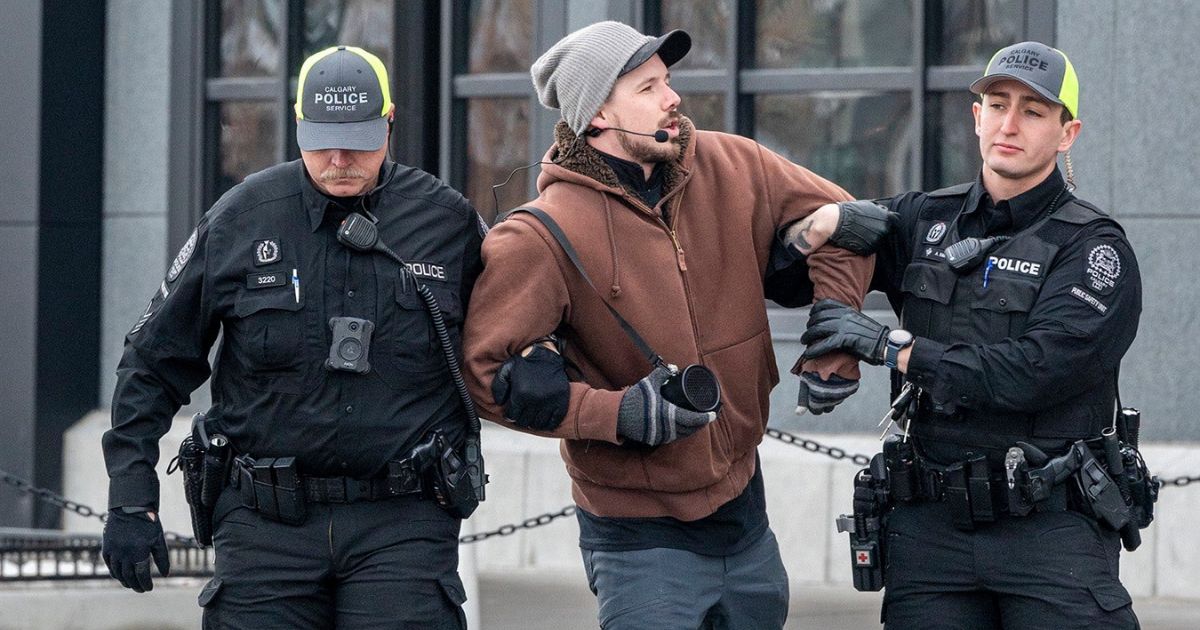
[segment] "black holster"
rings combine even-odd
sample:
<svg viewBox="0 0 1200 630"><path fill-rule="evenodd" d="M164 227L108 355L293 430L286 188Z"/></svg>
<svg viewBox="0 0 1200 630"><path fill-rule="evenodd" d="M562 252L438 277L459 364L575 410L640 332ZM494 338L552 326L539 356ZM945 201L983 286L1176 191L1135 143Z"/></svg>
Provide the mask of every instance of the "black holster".
<svg viewBox="0 0 1200 630"><path fill-rule="evenodd" d="M431 493L438 505L457 518L466 519L473 513L483 499L483 485L486 481L486 476L483 470L483 462L477 435L468 435L462 458L439 430L432 433L435 456L428 479Z"/></svg>
<svg viewBox="0 0 1200 630"><path fill-rule="evenodd" d="M851 565L855 590L861 591L879 591L885 586L886 546L886 527L888 515L892 507L889 495L889 479L882 452L872 458L870 467L860 470L856 475L854 482L853 515L840 515L836 522L838 532L848 532L850 536Z"/></svg>
<svg viewBox="0 0 1200 630"><path fill-rule="evenodd" d="M181 443L177 458L168 469L168 474L177 469L183 473L185 498L189 506L193 533L197 543L204 548L212 545L214 507L227 478L230 459L229 441L221 434L209 434L206 417L200 412L193 416L192 431Z"/></svg>

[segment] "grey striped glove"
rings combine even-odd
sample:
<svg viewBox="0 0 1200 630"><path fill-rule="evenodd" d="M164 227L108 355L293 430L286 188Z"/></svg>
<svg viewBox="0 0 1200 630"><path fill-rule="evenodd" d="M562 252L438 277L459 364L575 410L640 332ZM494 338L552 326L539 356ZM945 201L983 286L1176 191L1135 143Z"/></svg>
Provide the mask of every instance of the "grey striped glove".
<svg viewBox="0 0 1200 630"><path fill-rule="evenodd" d="M657 367L648 375L629 388L625 393L620 404L617 421L617 431L619 435L629 440L652 446L664 444L689 436L716 419L716 412L696 412L677 406L663 398L660 392L661 385L672 375L666 367Z"/></svg>

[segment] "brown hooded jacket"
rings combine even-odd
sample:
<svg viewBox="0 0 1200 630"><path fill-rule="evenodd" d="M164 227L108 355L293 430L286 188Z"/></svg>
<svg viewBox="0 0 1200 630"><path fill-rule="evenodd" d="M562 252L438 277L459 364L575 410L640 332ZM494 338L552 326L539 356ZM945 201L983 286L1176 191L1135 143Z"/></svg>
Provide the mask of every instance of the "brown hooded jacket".
<svg viewBox="0 0 1200 630"><path fill-rule="evenodd" d="M586 284L549 232L529 213L515 213L491 230L483 245L484 271L474 288L464 333L467 382L485 417L513 427L493 401L490 386L499 365L538 338L556 331L565 340L565 357L574 364L568 413L557 430L538 434L562 438L561 453L573 482L574 500L587 511L605 517L669 516L688 521L705 517L742 492L755 469L755 450L767 427L770 391L779 380L765 306L763 280L776 231L830 202L851 199L841 188L744 137L697 130L683 117L679 141L683 149L679 160L667 163L662 200L652 209L621 185L599 153L560 122L547 161L566 155L560 163L545 166L538 180L539 197L527 205L547 211L571 240L600 296ZM700 362L715 372L722 386L724 403L716 420L693 436L651 449L624 444L616 433L618 408L624 391L652 369L603 305L601 298L617 309L664 359L679 366ZM817 299L827 297L860 307L869 283L873 261L829 246L807 257ZM804 369L858 379L857 364L847 355L830 355ZM667 207L670 224L663 222L662 206Z"/></svg>

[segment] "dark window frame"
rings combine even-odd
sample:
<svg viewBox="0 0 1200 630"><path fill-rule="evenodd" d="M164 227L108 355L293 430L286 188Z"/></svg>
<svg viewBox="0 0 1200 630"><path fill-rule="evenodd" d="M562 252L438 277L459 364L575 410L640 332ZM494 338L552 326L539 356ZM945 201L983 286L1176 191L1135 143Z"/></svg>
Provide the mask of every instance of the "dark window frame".
<svg viewBox="0 0 1200 630"><path fill-rule="evenodd" d="M936 30L936 0L914 0L910 27L913 32L912 65L904 67L888 67L759 69L748 66L754 55L755 18L753 1L735 1L730 4L732 28L727 31L727 49L737 52L731 56L734 66L721 70L679 70L672 72L672 85L682 94L718 94L724 97L725 128L747 137L755 137L754 96L766 94L795 94L863 90L910 93L911 114L918 125L920 141L911 148L909 183L913 188L929 189L938 188L941 175L936 149L938 142L936 126L926 114L927 97L961 90L982 73L984 67L976 65L951 66L927 64L932 47L925 34ZM1023 38L1055 44L1056 1L1020 0ZM661 33L663 29L660 0L645 0L643 7L644 32Z"/></svg>
<svg viewBox="0 0 1200 630"><path fill-rule="evenodd" d="M169 251L173 253L182 245L203 213L217 200L217 178L220 156L220 105L232 102L271 104L281 112L272 162L292 161L300 156L295 140L295 122L292 108L296 86L295 74L303 60L305 0L283 0L284 25L280 46L285 56L279 72L272 76L227 78L220 76L221 0L206 0L202 3L174 3L171 99L176 110L171 129L172 155L183 155L170 166ZM396 160L435 172L439 144L438 123L439 82L436 74L422 70L431 64L436 65L440 43L439 0L392 0L396 34L391 61L391 80L397 120L391 140L391 154Z"/></svg>

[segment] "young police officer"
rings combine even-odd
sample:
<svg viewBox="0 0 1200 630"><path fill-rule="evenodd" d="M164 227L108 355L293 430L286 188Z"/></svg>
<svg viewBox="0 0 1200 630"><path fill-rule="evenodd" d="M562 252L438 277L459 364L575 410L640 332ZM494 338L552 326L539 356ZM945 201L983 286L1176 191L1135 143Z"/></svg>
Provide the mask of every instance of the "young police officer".
<svg viewBox="0 0 1200 630"><path fill-rule="evenodd" d="M205 628L463 628L463 589L457 573L457 537L461 520L422 495L422 480L407 467L415 445L439 431L450 444L462 444L465 415L416 285L423 284L433 293L455 341L480 264L481 222L465 198L425 172L389 161L386 149L393 115L386 72L379 58L359 48L339 46L314 54L301 66L295 110L301 159L255 173L224 195L203 218L171 266L145 312L127 336L113 404L113 428L103 436L111 493L102 549L112 575L137 592L151 589L150 556L164 576L169 568L158 510L158 441L189 394L209 377L208 353L219 332L224 335L211 372L212 404L205 427L208 435L223 434L237 456L214 511L216 574L201 594ZM346 248L335 236L341 222L355 212L375 223L381 240L408 263L409 273L387 257Z"/></svg>
<svg viewBox="0 0 1200 630"><path fill-rule="evenodd" d="M528 212L515 212L491 232L484 247L485 263L466 328L468 371L475 396L492 419L508 418L520 428L560 439L578 510L584 562L603 628L780 628L787 615L788 581L769 525L756 449L766 427L769 392L778 380L764 303L764 278L776 234L824 204L849 198L840 188L745 138L698 130L677 110L681 98L670 86L669 67L689 52L691 37L679 30L654 39L617 22L599 22L566 36L534 63L531 74L542 103L563 113L538 183L539 197L530 203L560 225L594 286L589 285L548 229ZM604 304L610 304L666 361L682 366L701 363L717 374L724 401L719 413L680 406L660 394L669 369L650 365ZM808 259L819 295L857 300L866 286L870 261L831 249ZM813 382L834 382L823 402L831 406L858 386L851 358L825 357L836 362L811 367ZM524 355L531 343L558 331L573 369L569 384L560 355L540 344Z"/></svg>
<svg viewBox="0 0 1200 630"><path fill-rule="evenodd" d="M915 453L916 497L897 503L887 525L884 617L888 628L1136 628L1130 596L1118 579L1119 534L1099 520L1073 475L1049 488L1028 514L1010 513L1006 459L1009 449L1021 441L1020 454L1064 455L1080 439L1096 451L1102 431L1114 423L1118 364L1135 337L1142 303L1138 264L1119 224L1097 208L1075 197L1057 168L1057 154L1068 151L1079 133L1077 77L1063 52L1032 41L999 50L971 89L982 97L972 108L984 166L977 181L929 193L910 193L880 202L899 215L891 217L894 228L878 249L874 287L884 291L898 310L903 330L890 330L847 306L831 302L815 305L803 340L811 357L839 348L898 371L920 390L907 432ZM827 233L838 224L831 242L868 251L887 222L866 203L825 207L814 218L814 233Z"/></svg>

